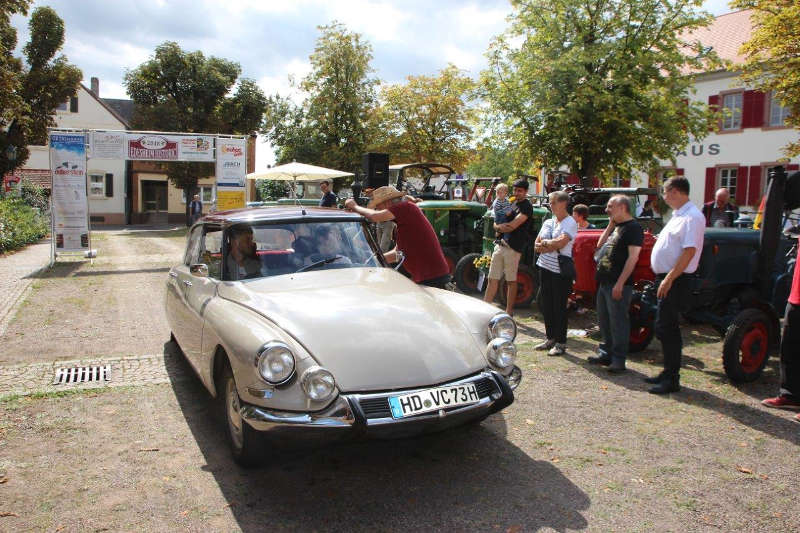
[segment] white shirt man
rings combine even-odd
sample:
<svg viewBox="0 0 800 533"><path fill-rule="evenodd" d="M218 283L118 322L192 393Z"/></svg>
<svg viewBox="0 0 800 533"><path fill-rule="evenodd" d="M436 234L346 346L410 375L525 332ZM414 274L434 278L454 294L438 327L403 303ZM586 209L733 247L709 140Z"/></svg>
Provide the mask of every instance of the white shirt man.
<svg viewBox="0 0 800 533"><path fill-rule="evenodd" d="M656 336L661 341L664 358L664 371L655 377L645 379L648 383L658 384L648 391L655 394L664 394L679 391L679 373L681 361L682 340L679 325L679 315L690 305L690 281L686 275L695 272L700 260L704 239L705 217L689 200L689 182L684 176L675 176L664 183L664 200L673 210L673 216L659 234L651 254L651 267L656 275L658 307L655 329Z"/></svg>

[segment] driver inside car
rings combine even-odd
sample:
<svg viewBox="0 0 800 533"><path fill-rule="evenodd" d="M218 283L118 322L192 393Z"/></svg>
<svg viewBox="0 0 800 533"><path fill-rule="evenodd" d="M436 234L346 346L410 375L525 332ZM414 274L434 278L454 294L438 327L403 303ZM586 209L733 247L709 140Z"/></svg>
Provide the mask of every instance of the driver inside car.
<svg viewBox="0 0 800 533"><path fill-rule="evenodd" d="M227 279L232 280L239 280L258 277L261 277L261 263L258 258L256 245L254 241L252 227L245 225L236 225L229 230L230 238L230 244L226 260Z"/></svg>
<svg viewBox="0 0 800 533"><path fill-rule="evenodd" d="M353 264L349 257L343 255L341 244L337 236L332 230L330 226L324 225L320 225L315 232L315 241L317 253L310 255L311 262L323 261L333 259L328 263L335 264Z"/></svg>

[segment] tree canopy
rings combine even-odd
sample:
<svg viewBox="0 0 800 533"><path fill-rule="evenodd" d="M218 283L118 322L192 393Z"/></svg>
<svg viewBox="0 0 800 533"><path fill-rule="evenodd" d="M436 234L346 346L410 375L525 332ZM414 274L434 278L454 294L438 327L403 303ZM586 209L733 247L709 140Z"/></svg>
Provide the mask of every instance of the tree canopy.
<svg viewBox="0 0 800 533"><path fill-rule="evenodd" d="M380 130L385 137L383 150L390 152L394 162L438 161L449 164L458 170L463 170L471 155L469 146L476 114L473 103L475 99L475 82L451 63L436 76L408 76L407 83L384 86L381 91Z"/></svg>
<svg viewBox="0 0 800 533"><path fill-rule="evenodd" d="M23 48L23 58L14 57L13 52L17 44L17 33L9 21L13 14L27 15L30 0L7 0L0 4L0 176L25 164L29 156L28 144L43 145L47 143L47 128L56 125L54 118L57 107L76 94L82 75L81 70L69 63L64 55L57 55L64 42L64 23L54 10L48 7L39 7L33 10L29 22L30 40Z"/></svg>
<svg viewBox="0 0 800 533"><path fill-rule="evenodd" d="M742 79L763 92L771 92L790 113L785 123L800 129L800 24L800 4L795 0L734 0L731 5L737 8L754 10L750 20L754 28L750 40L743 45L742 52L746 54L747 60L743 67ZM800 142L795 142L786 146L784 150L790 156L800 155Z"/></svg>
<svg viewBox="0 0 800 533"><path fill-rule="evenodd" d="M493 129L549 168L567 167L581 176L606 178L656 166L659 160L669 160L693 138L700 139L706 136L714 116L704 103L688 101L694 80L689 72L703 70L714 63L715 55L682 37L709 22L709 15L697 12L702 0L512 0L513 11L508 30L493 41L488 52L489 69L482 73L483 86L494 117Z"/></svg>
<svg viewBox="0 0 800 533"><path fill-rule="evenodd" d="M167 41L157 47L152 58L125 74L124 81L128 94L135 103L134 128L178 132L238 134L249 134L260 130L268 100L255 82L246 78L239 80L241 69L238 63L215 57L205 57L201 51L186 52L175 42ZM166 165L168 178L176 187L185 189L187 199L196 188L198 176L213 175L213 165L209 163L173 162ZM232 96L228 96L238 80L238 85ZM189 220L187 201L186 212Z"/></svg>
<svg viewBox="0 0 800 533"><path fill-rule="evenodd" d="M302 162L350 171L360 168L361 157L368 147L370 136L371 115L375 108L377 79L372 77L372 46L357 33L350 32L340 22L318 27L321 33L309 58L312 70L298 85L307 95L300 106L279 95L270 96L263 133L277 150L277 162L282 163L296 159Z"/></svg>

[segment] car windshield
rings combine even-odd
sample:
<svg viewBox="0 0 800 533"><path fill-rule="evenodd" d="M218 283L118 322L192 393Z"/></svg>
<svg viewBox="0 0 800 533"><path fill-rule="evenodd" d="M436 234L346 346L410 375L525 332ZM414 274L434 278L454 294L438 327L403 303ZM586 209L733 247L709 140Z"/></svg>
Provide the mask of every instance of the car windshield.
<svg viewBox="0 0 800 533"><path fill-rule="evenodd" d="M314 270L382 266L365 232L365 226L359 221L326 221L322 222L296 222L261 224L238 224L228 228L224 280L254 279Z"/></svg>

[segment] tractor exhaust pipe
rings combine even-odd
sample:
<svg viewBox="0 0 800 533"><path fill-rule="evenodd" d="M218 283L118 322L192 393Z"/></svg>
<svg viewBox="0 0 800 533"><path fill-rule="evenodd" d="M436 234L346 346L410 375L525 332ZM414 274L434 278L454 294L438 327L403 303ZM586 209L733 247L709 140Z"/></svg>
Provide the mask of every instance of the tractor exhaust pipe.
<svg viewBox="0 0 800 533"><path fill-rule="evenodd" d="M784 197L787 175L783 166L778 166L769 171L766 198L759 239L758 268L758 280L762 294L770 294L772 273L778 248L781 232L784 207Z"/></svg>

